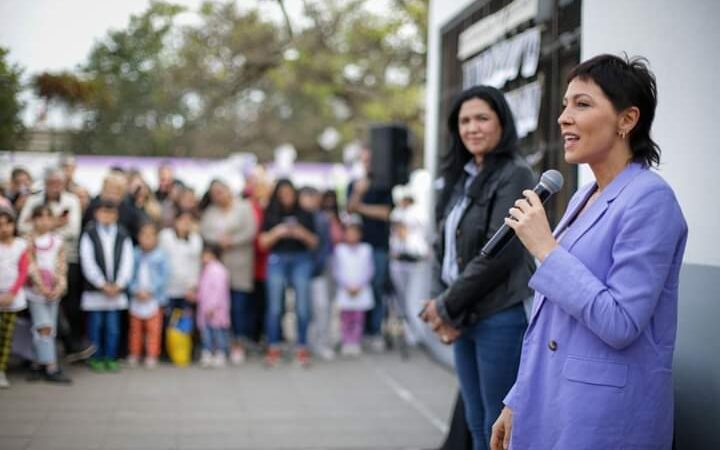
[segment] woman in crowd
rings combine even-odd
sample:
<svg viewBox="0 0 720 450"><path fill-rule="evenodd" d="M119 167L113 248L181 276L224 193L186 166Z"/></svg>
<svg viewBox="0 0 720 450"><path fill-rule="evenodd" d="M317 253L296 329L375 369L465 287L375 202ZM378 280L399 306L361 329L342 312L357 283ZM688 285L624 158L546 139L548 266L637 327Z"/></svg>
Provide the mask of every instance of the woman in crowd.
<svg viewBox="0 0 720 450"><path fill-rule="evenodd" d="M254 319L250 306L254 269L254 250L253 245L257 228L251 206L246 200L233 195L228 185L219 180L213 180L206 195L208 206L203 210L200 232L206 242L219 246L222 252L222 262L230 274L231 300L231 320L233 340L230 356L231 363L236 365L245 361L245 353L242 340L249 337Z"/></svg>
<svg viewBox="0 0 720 450"><path fill-rule="evenodd" d="M427 303L423 317L446 343L454 341L453 347L457 372L465 405L466 420L472 435L474 450L488 449L492 424L503 406L502 401L515 380L524 330L527 324L523 303L531 294L527 284L532 268L531 258L518 241L511 242L496 258L490 259L480 256L480 249L501 226L509 209L524 190L532 187L535 179L531 170L517 154L517 136L512 113L502 93L493 87L479 86L463 91L453 105L447 122L453 144L447 154L442 175L444 186L438 202L439 234L434 273L433 299Z"/></svg>
<svg viewBox="0 0 720 450"><path fill-rule="evenodd" d="M277 183L270 200L259 239L260 246L269 251L267 290L268 310L266 316L266 333L268 338L269 348L266 358L267 365L272 366L276 365L281 355L280 348L281 323L283 307L285 286L290 286L294 289L297 320L297 346L296 359L299 364L305 366L309 364L310 356L307 347L307 331L311 313L310 284L314 267L314 260L311 251L318 245L318 238L315 232L313 215L299 208L298 195L293 183L286 179L281 179Z"/></svg>
<svg viewBox="0 0 720 450"><path fill-rule="evenodd" d="M672 188L649 167L659 165L660 149L650 136L657 100L656 81L642 59L625 60L612 55L600 55L575 67L569 74L563 112L558 119L563 137L566 162L574 164L588 163L596 180L581 188L572 198L564 216L552 234L541 202L531 190L516 202L505 222L513 228L524 245L541 264L529 284L536 291L533 317L523 344L523 355L517 381L505 399L506 406L493 429L492 448L671 449L673 433L673 393L672 366L677 324L678 280L687 237L687 226Z"/></svg>

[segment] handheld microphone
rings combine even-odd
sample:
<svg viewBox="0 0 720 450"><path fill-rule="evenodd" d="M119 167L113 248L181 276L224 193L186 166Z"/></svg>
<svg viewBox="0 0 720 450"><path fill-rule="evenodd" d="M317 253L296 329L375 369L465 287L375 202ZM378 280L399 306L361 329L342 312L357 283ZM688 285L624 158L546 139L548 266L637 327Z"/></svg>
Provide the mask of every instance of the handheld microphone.
<svg viewBox="0 0 720 450"><path fill-rule="evenodd" d="M533 190L539 197L543 205L549 197L557 192L562 188L564 181L562 174L556 170L548 170L542 174L539 182ZM515 236L514 230L504 223L484 246L481 250L481 254L487 258L492 258L498 254Z"/></svg>

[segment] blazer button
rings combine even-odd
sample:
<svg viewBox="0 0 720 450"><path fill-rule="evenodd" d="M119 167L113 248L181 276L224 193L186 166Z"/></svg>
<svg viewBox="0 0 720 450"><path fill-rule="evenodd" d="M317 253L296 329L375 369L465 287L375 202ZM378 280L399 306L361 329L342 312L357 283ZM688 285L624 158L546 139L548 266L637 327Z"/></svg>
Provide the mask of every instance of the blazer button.
<svg viewBox="0 0 720 450"><path fill-rule="evenodd" d="M557 342L554 340L550 340L548 344L548 348L552 351L556 351L558 346Z"/></svg>
<svg viewBox="0 0 720 450"><path fill-rule="evenodd" d="M460 229L457 229L456 232L456 237L459 238L461 237L462 233Z"/></svg>
<svg viewBox="0 0 720 450"><path fill-rule="evenodd" d="M456 261L457 261L457 264L461 266L463 264L463 260L462 257L458 257Z"/></svg>

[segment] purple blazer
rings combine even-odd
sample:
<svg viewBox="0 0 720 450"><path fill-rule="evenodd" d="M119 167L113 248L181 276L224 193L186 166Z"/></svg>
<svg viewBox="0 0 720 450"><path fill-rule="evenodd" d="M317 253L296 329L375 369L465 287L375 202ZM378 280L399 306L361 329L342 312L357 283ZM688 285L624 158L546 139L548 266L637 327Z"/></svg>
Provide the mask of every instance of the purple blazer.
<svg viewBox="0 0 720 450"><path fill-rule="evenodd" d="M530 286L536 291L533 312L524 340L520 367L516 382L504 401L513 411L511 449L522 449L670 449L673 431L673 398L672 365L677 319L678 280L687 236L687 226L673 191L662 177L634 162L617 176L584 213L572 221L594 190L595 182L581 188L573 197L554 235L560 237L560 246L551 252L530 280Z"/></svg>

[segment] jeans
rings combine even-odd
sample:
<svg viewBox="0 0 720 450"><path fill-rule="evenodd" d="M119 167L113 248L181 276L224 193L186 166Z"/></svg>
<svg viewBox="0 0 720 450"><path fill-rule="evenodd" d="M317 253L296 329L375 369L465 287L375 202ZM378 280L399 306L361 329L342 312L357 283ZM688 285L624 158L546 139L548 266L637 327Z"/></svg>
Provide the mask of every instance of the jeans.
<svg viewBox="0 0 720 450"><path fill-rule="evenodd" d="M57 325L59 301L55 301L41 302L29 301L28 304L32 319L33 326L32 331L33 346L35 353L37 363L45 365L56 364L57 360L55 340ZM40 328L51 328L50 333L46 335L39 333Z"/></svg>
<svg viewBox="0 0 720 450"><path fill-rule="evenodd" d="M266 333L270 346L280 343L282 313L283 309L284 291L287 285L291 285L295 293L295 305L297 320L298 345L302 347L307 346L307 330L311 317L310 285L312 273L314 268L314 262L310 252L299 252L295 253L270 253L268 260L267 293L267 301Z"/></svg>
<svg viewBox="0 0 720 450"><path fill-rule="evenodd" d="M372 281L372 289L375 302L373 308L367 314L365 328L366 334L370 336L377 336L381 334L382 330L382 323L385 315L384 294L388 270L388 254L387 249L373 248L373 255L374 273Z"/></svg>
<svg viewBox="0 0 720 450"><path fill-rule="evenodd" d="M427 326L418 316L426 299L429 285L427 278L428 274L424 267L424 262L410 262L394 260L390 262L389 272L395 291L398 302L398 306L405 317L405 328L406 338L409 343L413 344L417 342L423 331L427 329Z"/></svg>
<svg viewBox="0 0 720 450"><path fill-rule="evenodd" d="M331 308L328 278L325 274L312 278L311 286L312 308L312 320L309 326L309 339L310 345L313 351L319 351L331 348L330 335Z"/></svg>
<svg viewBox="0 0 720 450"><path fill-rule="evenodd" d="M202 349L211 352L221 352L226 354L228 350L228 342L227 331L226 329L207 326L201 329L200 328L200 333Z"/></svg>
<svg viewBox="0 0 720 450"><path fill-rule="evenodd" d="M250 338L252 334L252 330L256 313L251 293L235 290L231 290L231 325L234 339L246 338Z"/></svg>
<svg viewBox="0 0 720 450"><path fill-rule="evenodd" d="M456 368L465 405L466 420L473 438L473 450L488 450L492 426L503 408L503 400L515 381L518 369L524 331L527 326L527 321L522 303L494 314L480 321L465 331L453 346Z"/></svg>
<svg viewBox="0 0 720 450"><path fill-rule="evenodd" d="M106 311L89 311L87 317L88 321L87 325L88 331L88 337L97 349L93 357L97 359L105 358L110 359L116 359L118 355L118 347L120 339L120 310L108 310Z"/></svg>

